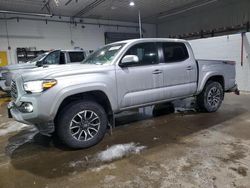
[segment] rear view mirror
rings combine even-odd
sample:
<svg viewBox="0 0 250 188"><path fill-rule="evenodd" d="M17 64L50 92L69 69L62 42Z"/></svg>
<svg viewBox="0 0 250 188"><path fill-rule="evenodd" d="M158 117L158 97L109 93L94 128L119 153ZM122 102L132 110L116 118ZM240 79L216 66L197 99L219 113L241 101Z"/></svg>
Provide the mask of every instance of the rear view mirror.
<svg viewBox="0 0 250 188"><path fill-rule="evenodd" d="M135 64L139 62L139 60L138 56L134 55L126 55L121 61L121 62L120 66L123 67Z"/></svg>

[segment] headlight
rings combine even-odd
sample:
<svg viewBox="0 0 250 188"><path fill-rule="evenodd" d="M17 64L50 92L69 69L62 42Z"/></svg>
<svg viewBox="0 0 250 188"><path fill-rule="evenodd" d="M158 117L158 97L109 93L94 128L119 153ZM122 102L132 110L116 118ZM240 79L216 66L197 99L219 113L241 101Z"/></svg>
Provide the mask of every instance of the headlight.
<svg viewBox="0 0 250 188"><path fill-rule="evenodd" d="M25 82L24 85L24 90L27 92L35 93L39 93L50 88L51 88L57 84L57 81L53 79L51 80L43 80L33 81Z"/></svg>

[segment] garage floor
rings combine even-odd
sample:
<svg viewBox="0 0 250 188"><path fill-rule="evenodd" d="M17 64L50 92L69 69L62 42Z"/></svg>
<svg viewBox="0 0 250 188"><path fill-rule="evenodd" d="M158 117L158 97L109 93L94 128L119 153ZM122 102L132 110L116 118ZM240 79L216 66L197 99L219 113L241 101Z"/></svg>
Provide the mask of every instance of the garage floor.
<svg viewBox="0 0 250 188"><path fill-rule="evenodd" d="M228 94L221 109L217 112L209 114L189 112L187 111L154 117L149 113L131 113L117 119L118 128L114 130L112 137L107 134L104 140L98 145L86 150L70 151L48 137L40 136L33 127L23 125L7 119L6 110L6 99L0 98L0 187L26 187L62 187L142 187L203 187L221 187L232 187L245 188L250 187L250 95L236 96L232 94Z"/></svg>

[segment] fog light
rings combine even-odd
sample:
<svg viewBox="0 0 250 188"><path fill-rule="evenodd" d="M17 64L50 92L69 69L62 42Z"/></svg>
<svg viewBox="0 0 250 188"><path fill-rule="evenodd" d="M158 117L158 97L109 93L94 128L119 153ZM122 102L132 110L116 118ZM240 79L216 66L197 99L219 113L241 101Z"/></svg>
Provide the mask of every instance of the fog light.
<svg viewBox="0 0 250 188"><path fill-rule="evenodd" d="M33 105L30 103L23 103L22 106L22 111L25 113L29 113L33 112Z"/></svg>

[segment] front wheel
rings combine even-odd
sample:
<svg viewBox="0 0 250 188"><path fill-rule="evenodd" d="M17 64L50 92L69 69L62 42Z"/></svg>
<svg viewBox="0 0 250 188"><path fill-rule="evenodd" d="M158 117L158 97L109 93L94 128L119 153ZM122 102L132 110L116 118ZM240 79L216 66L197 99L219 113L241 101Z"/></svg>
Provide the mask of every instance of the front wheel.
<svg viewBox="0 0 250 188"><path fill-rule="evenodd" d="M95 102L91 101L77 101L65 107L59 115L56 125L56 131L57 135L62 142L69 147L74 149L87 148L92 146L100 142L103 138L106 132L108 122L106 113L102 106Z"/></svg>
<svg viewBox="0 0 250 188"><path fill-rule="evenodd" d="M222 86L219 82L213 81L209 81L205 86L203 90L197 97L197 101L198 109L202 111L209 112L213 112L217 111L220 107L222 103L224 96L224 92Z"/></svg>

